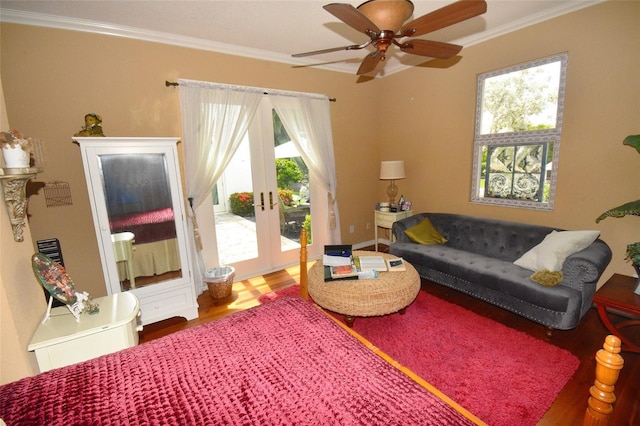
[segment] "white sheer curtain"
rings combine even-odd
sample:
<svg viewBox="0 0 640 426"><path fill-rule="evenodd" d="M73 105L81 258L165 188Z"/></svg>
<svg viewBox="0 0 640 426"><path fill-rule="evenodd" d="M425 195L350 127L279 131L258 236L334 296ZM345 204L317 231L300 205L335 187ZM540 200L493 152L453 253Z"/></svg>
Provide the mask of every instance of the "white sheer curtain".
<svg viewBox="0 0 640 426"><path fill-rule="evenodd" d="M205 200L224 171L241 142L265 94L269 94L275 108L285 127L309 168L312 178L318 180L327 191L329 242L335 244L341 241L338 209L335 201L336 191L336 176L328 97L315 94L279 91L275 90L180 79L179 83L182 124L182 138L184 145L186 190L191 204L189 230L192 236L190 246L193 257L193 270L196 287L201 293L205 288L203 281L205 266L200 253L201 246L195 210Z"/></svg>
<svg viewBox="0 0 640 426"><path fill-rule="evenodd" d="M327 219L330 231L329 244L338 244L341 240L338 208L336 202L336 188L337 184L329 106L329 99L325 96L316 96L305 94L283 92L273 95L271 101L286 130L308 167L311 177L319 181L327 192L327 199L329 215Z"/></svg>
<svg viewBox="0 0 640 426"><path fill-rule="evenodd" d="M190 241L193 255L193 270L196 287L201 292L204 288L203 278L205 266L200 254L201 246L195 210L206 198L230 161L245 135L263 96L263 91L256 88L226 85L180 79L179 86L182 123L182 138L184 145L186 191L191 204L189 230L193 237Z"/></svg>

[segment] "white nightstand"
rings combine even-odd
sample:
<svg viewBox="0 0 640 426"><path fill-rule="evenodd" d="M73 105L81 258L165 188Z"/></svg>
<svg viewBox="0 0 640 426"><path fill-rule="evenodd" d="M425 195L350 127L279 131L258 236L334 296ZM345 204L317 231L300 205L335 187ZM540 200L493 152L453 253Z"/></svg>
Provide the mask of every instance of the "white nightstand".
<svg viewBox="0 0 640 426"><path fill-rule="evenodd" d="M378 251L378 227L385 228L391 230L393 223L402 219L409 217L413 215L413 211L409 210L397 212L383 212L378 210L374 210L375 222L374 220L375 228L375 251ZM394 234L390 233L390 242L394 241L393 240L393 235Z"/></svg>
<svg viewBox="0 0 640 426"><path fill-rule="evenodd" d="M95 314L81 314L78 323L66 306L52 308L50 318L38 327L28 346L28 351L35 351L36 358L41 372L91 359L137 345L139 340L138 332L143 328L138 326L140 305L136 296L128 291L94 299L99 305L99 312Z"/></svg>

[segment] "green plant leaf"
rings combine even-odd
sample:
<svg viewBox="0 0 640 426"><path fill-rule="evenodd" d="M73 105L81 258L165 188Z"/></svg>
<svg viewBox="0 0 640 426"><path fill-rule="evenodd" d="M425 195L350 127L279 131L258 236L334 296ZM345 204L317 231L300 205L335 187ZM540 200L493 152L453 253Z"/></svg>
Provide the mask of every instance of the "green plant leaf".
<svg viewBox="0 0 640 426"><path fill-rule="evenodd" d="M598 223L602 220L608 217L623 217L627 215L633 215L640 216L640 200L636 200L606 211L602 214L596 219L596 223ZM623 145L633 146L640 154L640 135L628 135L623 141Z"/></svg>
<svg viewBox="0 0 640 426"><path fill-rule="evenodd" d="M633 215L640 216L640 200L636 200L622 205L604 212L596 219L596 223L598 223L602 220L608 217L617 217L615 218L623 217L627 215Z"/></svg>
<svg viewBox="0 0 640 426"><path fill-rule="evenodd" d="M638 242L627 245L625 260L631 261L632 263L636 265L640 265L640 242Z"/></svg>
<svg viewBox="0 0 640 426"><path fill-rule="evenodd" d="M624 139L623 143L624 145L628 145L636 148L636 149L640 154L640 135L629 135Z"/></svg>

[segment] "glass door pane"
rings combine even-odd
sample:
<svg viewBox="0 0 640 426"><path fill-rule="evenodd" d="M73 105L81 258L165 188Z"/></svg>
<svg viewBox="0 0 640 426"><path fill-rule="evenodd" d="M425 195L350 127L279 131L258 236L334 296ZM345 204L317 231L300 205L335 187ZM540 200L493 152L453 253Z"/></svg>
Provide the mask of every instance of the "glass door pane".
<svg viewBox="0 0 640 426"><path fill-rule="evenodd" d="M276 132L275 147L275 166L279 199L279 212L281 243L281 251L299 249L301 229L306 228L308 242L312 241L311 228L311 204L309 174L307 166L292 141L278 142ZM274 111L274 121L278 118Z"/></svg>
<svg viewBox="0 0 640 426"><path fill-rule="evenodd" d="M312 211L320 207L312 205L312 196L319 190L310 179L308 168L269 103L265 101L265 106L259 110L247 135L220 179L216 185L213 205L219 264L235 266L237 276L245 277L269 272L295 264L299 261L300 233L304 227L307 231L309 245L313 240L311 223Z"/></svg>
<svg viewBox="0 0 640 426"><path fill-rule="evenodd" d="M249 138L245 137L215 189L218 202L215 205L215 221L218 252L220 263L224 265L228 265L257 258L258 252L256 229L256 218L254 206L253 176L251 164L251 154ZM217 208L222 205L226 208Z"/></svg>
<svg viewBox="0 0 640 426"><path fill-rule="evenodd" d="M279 202L279 212L281 244L281 250L299 249L299 245L301 230L306 227L308 241L311 236L311 209L308 185L308 179L300 178L289 185L283 185L279 182L278 186ZM283 168L290 169L295 163L290 159L276 159L276 170L280 172ZM302 159L298 156L297 160L304 164Z"/></svg>

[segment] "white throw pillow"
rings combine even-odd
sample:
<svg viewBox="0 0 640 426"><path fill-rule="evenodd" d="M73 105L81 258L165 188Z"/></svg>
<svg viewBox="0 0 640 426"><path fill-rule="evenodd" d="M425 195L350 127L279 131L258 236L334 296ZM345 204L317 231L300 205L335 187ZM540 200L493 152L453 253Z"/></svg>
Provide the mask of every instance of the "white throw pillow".
<svg viewBox="0 0 640 426"><path fill-rule="evenodd" d="M543 270L552 271L561 271L564 262L567 257L586 248L594 242L599 237L599 231L556 231L554 230L544 238L542 242L530 250L514 262L515 265L534 271L539 271Z"/></svg>

